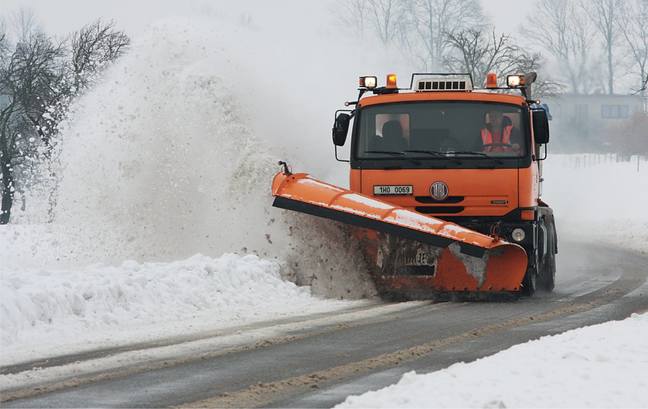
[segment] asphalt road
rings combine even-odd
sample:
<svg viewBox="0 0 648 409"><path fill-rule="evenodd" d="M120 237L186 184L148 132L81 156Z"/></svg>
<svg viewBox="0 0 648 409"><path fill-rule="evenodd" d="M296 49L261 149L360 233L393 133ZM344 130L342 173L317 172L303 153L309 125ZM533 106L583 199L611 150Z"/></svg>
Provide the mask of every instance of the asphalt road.
<svg viewBox="0 0 648 409"><path fill-rule="evenodd" d="M166 407L170 406L213 407L332 407L350 394L358 394L394 383L407 371L427 372L446 367L454 362L474 360L528 340L582 326L626 317L633 313L648 310L648 256L625 250L608 248L595 244L561 243L557 288L554 292L512 302L430 303L414 303L404 308L366 318L318 325L286 332L281 337L249 347L137 368L130 371L115 371L100 376L72 378L56 385L33 387L2 392L2 407ZM4 368L3 373L12 373L11 369Z"/></svg>

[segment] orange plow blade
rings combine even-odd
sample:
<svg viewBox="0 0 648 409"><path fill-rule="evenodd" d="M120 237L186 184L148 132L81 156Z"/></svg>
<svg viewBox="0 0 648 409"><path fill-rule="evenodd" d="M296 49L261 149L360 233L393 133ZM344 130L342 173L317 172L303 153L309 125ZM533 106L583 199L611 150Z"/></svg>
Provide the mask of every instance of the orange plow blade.
<svg viewBox="0 0 648 409"><path fill-rule="evenodd" d="M272 187L274 199L273 206L330 219L357 227L355 237L361 241L379 291L383 293L394 293L419 298L442 292L519 292L527 267L527 254L522 247L463 227L456 224L432 217L313 179L307 174L290 174L281 172L274 176Z"/></svg>

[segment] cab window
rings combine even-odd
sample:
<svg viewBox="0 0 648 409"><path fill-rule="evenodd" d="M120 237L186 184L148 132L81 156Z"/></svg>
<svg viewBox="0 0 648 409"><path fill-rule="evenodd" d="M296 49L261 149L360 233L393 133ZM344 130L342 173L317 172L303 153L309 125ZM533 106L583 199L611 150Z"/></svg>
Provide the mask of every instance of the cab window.
<svg viewBox="0 0 648 409"><path fill-rule="evenodd" d="M361 110L356 155L359 159L394 158L401 156L422 158L452 156L471 156L520 157L526 154L527 133L522 108L516 105L466 102L415 102L369 106Z"/></svg>

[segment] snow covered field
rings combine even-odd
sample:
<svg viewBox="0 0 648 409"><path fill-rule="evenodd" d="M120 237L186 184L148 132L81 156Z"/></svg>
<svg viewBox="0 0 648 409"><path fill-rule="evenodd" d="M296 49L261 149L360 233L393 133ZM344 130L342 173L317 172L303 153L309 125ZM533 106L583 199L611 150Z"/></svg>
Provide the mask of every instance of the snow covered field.
<svg viewBox="0 0 648 409"><path fill-rule="evenodd" d="M580 154L570 155L551 154L544 164L543 198L554 208L559 236L577 240L598 241L648 253L648 213L645 209L648 205L648 158L634 157L622 158L617 155Z"/></svg>
<svg viewBox="0 0 648 409"><path fill-rule="evenodd" d="M648 337L648 314L635 315L625 320L611 322L570 331L515 346L491 356L469 363L458 363L437 372L421 375L412 372L405 374L397 384L358 396L351 396L336 408L496 408L576 408L580 407L613 408L644 408L648 406L648 353L645 342Z"/></svg>

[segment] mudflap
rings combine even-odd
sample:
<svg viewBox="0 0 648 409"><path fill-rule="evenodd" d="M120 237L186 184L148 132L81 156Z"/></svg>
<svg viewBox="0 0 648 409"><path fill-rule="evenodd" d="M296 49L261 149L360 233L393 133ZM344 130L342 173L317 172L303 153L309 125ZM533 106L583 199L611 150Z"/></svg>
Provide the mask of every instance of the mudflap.
<svg viewBox="0 0 648 409"><path fill-rule="evenodd" d="M455 224L410 210L313 179L309 175L280 172L273 179L272 192L275 197L273 206L342 222L356 227L354 234L360 241L377 287L381 294L390 298L424 299L437 298L440 294L459 293L467 294L500 293L518 293L527 267L527 254L521 246L479 233Z"/></svg>

